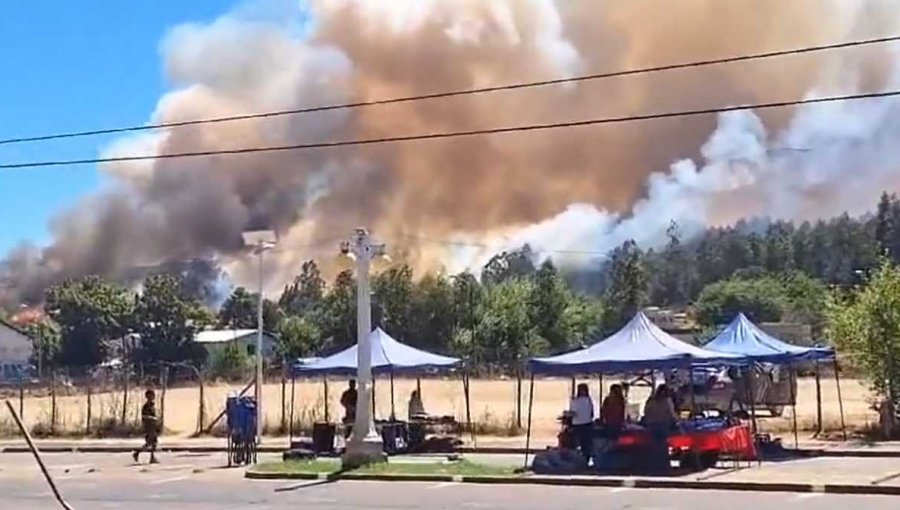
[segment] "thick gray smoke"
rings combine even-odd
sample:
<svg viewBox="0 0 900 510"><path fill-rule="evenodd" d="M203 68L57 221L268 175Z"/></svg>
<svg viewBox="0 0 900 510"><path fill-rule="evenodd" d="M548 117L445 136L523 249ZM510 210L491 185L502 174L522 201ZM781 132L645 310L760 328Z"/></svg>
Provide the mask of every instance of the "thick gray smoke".
<svg viewBox="0 0 900 510"><path fill-rule="evenodd" d="M93 273L121 277L129 268L218 255L238 283L253 276L240 242L242 230L276 228L282 236L269 284L274 287L287 280L307 257L332 262L337 240L364 224L420 268L459 267L480 263L492 248L529 241L540 250L604 250L630 237L652 245L672 219L694 228L763 213L788 218L808 218L868 207L882 189L900 190L894 156L888 148L899 133L893 100L750 113L529 133L337 149L123 163L103 167L116 181L112 189L85 202L53 222L53 243L45 248L22 248L8 254L1 271L13 284L11 299L38 300L43 288L62 277ZM518 82L811 45L897 33L900 5L892 1L834 0L682 0L678 2L561 0L315 0L305 3L260 1L246 3L214 22L177 27L162 41L163 69L172 86L150 118L156 123ZM569 86L173 129L159 133L124 138L102 151L104 155L158 154L446 131L704 107L900 86L894 49L886 46L633 77ZM491 245L491 249L460 249L420 239L460 241Z"/></svg>

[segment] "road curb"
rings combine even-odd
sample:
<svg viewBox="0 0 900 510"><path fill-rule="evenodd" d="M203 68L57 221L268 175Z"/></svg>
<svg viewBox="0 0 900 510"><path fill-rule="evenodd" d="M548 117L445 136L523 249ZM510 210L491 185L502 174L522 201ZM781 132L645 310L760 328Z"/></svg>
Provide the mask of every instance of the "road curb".
<svg viewBox="0 0 900 510"><path fill-rule="evenodd" d="M787 453L803 457L865 458L900 458L900 450L890 451L805 449L798 450L788 450ZM46 445L38 443L38 447L41 452L54 453L129 453L141 445L136 442L132 445ZM226 449L225 445L219 446L213 446L199 445L195 446L183 445L163 446L157 451L173 453L224 453ZM458 449L455 453L467 454L506 455L525 455L525 448L512 448L498 447L476 448L467 447ZM257 451L261 453L282 453L288 449L286 446L265 445L258 447ZM26 453L31 452L26 445L0 447L0 453ZM527 452L532 455L542 452L544 449L531 449Z"/></svg>
<svg viewBox="0 0 900 510"><path fill-rule="evenodd" d="M45 453L130 453L142 445L135 443L135 445L127 446L123 445L119 446L43 446L39 444L37 446L40 452ZM225 446L173 446L171 447L162 447L157 450L158 453L225 453L227 449ZM30 453L31 450L26 446L12 446L0 448L0 454L7 453ZM256 448L259 453L281 453L286 451L286 447L266 446Z"/></svg>
<svg viewBox="0 0 900 510"><path fill-rule="evenodd" d="M261 472L250 469L245 474L245 478L253 480L309 480L332 481L345 480L360 481L399 482L453 482L475 484L514 485L533 485L620 488L647 489L711 490L726 491L813 493L900 496L900 487L864 485L835 484L776 483L708 481L670 480L623 478L576 478L545 476L518 476L510 477L494 476L404 475L342 473L281 473Z"/></svg>
<svg viewBox="0 0 900 510"><path fill-rule="evenodd" d="M786 454L804 457L824 457L847 458L900 458L900 450L875 451L871 450L834 450L809 448L807 449L789 449L785 450ZM526 449L522 448L492 447L478 448L467 447L458 449L457 453L468 454L489 454L522 455L526 454ZM533 455L545 451L545 449L533 449L527 450L528 454Z"/></svg>

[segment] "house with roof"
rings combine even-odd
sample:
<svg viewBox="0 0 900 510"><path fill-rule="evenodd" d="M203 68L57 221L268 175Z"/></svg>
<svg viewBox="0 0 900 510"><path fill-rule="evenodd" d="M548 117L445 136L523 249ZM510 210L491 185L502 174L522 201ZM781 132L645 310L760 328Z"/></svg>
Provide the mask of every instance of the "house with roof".
<svg viewBox="0 0 900 510"><path fill-rule="evenodd" d="M21 375L26 373L30 365L33 349L32 341L30 337L25 331L10 323L0 319L0 380L17 380Z"/></svg>
<svg viewBox="0 0 900 510"><path fill-rule="evenodd" d="M256 356L257 330L253 329L230 329L228 330L206 330L197 332L193 341L203 346L211 357L217 352L230 345L237 345L241 351L250 356ZM264 358L271 360L275 357L277 337L269 332L263 332L262 353Z"/></svg>

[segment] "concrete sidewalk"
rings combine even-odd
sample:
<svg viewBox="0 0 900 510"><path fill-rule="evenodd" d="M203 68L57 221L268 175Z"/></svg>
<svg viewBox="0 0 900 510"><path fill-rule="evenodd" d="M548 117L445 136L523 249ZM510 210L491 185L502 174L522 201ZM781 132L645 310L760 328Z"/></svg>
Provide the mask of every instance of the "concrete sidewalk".
<svg viewBox="0 0 900 510"><path fill-rule="evenodd" d="M900 458L900 442L866 443L851 441L845 442L801 441L799 445L799 453L804 456L884 458ZM45 439L35 440L40 450L51 452L63 452L74 451L104 453L129 451L141 445L142 437L128 439ZM201 438L167 437L160 437L161 451L186 452L210 452L223 451L226 447L226 439L207 437ZM476 449L467 443L461 451L469 453L524 455L525 451L524 447L516 441L512 441L500 438L479 438ZM289 447L288 437L264 437L259 450L266 452L281 452ZM0 440L0 451L14 452L26 450L27 446L24 440ZM543 451L547 445L533 445L530 452ZM793 443L785 441L785 446L790 449Z"/></svg>

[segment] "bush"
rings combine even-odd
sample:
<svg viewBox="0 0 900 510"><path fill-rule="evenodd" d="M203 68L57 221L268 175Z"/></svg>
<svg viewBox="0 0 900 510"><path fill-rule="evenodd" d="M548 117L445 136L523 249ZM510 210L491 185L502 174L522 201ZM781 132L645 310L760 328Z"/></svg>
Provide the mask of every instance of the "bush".
<svg viewBox="0 0 900 510"><path fill-rule="evenodd" d="M714 283L704 288L696 303L698 322L708 326L730 322L739 313L743 312L753 322L776 322L780 320L787 305L784 287L778 280L770 277L755 279L735 278Z"/></svg>
<svg viewBox="0 0 900 510"><path fill-rule="evenodd" d="M236 344L228 344L224 348L213 353L212 359L210 365L210 375L215 378L222 378L227 380L240 379L246 372L250 364L250 360L246 353Z"/></svg>

